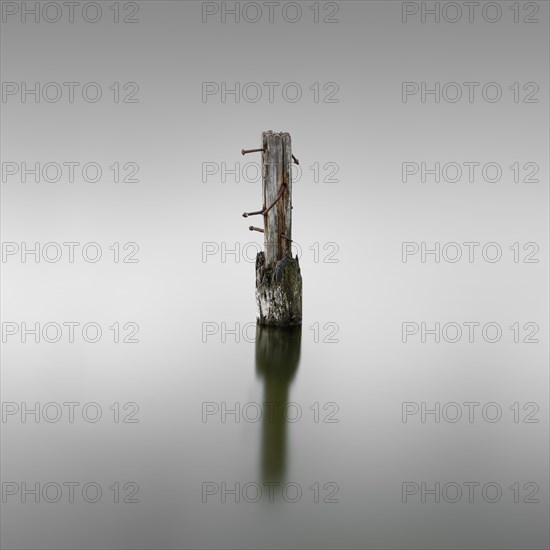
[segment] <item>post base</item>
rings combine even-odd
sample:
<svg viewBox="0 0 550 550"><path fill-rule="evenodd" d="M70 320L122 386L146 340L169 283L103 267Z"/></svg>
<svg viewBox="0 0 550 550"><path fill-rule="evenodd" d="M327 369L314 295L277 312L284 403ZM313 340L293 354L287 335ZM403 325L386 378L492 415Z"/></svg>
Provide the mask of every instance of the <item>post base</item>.
<svg viewBox="0 0 550 550"><path fill-rule="evenodd" d="M293 258L289 253L276 263L275 267L266 267L264 252L259 252L256 259L256 299L258 310L257 322L261 325L276 326L294 326L301 325L302 319L302 280L298 258Z"/></svg>

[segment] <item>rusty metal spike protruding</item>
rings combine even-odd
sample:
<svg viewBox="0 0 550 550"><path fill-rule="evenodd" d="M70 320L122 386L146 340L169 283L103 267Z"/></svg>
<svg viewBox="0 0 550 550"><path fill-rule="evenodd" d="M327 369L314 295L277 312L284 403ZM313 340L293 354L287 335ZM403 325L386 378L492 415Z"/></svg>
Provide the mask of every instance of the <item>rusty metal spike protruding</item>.
<svg viewBox="0 0 550 550"><path fill-rule="evenodd" d="M243 149L241 151L242 155L243 155L255 152L262 152L266 150L266 148L258 148L256 149L251 149L247 150Z"/></svg>
<svg viewBox="0 0 550 550"><path fill-rule="evenodd" d="M251 212L245 212L241 215L246 218L248 217L248 216L264 214L265 209L262 209L262 210Z"/></svg>

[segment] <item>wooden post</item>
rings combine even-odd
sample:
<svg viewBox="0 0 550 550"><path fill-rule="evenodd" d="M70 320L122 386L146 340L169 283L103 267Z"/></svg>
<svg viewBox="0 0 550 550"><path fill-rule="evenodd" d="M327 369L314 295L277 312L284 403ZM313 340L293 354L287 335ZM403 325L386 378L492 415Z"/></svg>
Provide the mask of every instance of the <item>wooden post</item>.
<svg viewBox="0 0 550 550"><path fill-rule="evenodd" d="M274 205L264 216L264 233L265 263L266 267L274 267L278 261L291 251L291 243L292 239L291 228L292 157L291 146L291 139L288 133L263 132L262 137L264 151L262 155L263 165L262 175L263 179L263 203L265 208Z"/></svg>
<svg viewBox="0 0 550 550"><path fill-rule="evenodd" d="M292 258L292 167L293 157L291 147L291 139L289 133L276 133L268 131L262 133L262 177L263 205L262 210L245 215L261 214L263 218L264 247L265 251L258 254L256 260L256 298L258 310L257 322L262 325L283 326L302 325L302 281L298 258ZM250 230L259 230L251 225Z"/></svg>

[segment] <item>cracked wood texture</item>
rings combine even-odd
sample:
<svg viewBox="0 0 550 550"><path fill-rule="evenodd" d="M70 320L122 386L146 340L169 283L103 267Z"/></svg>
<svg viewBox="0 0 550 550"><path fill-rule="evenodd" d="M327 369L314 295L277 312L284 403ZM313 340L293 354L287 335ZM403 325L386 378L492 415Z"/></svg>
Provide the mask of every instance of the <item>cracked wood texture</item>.
<svg viewBox="0 0 550 550"><path fill-rule="evenodd" d="M262 153L263 167L263 203L265 208L269 208L277 198L282 188L282 196L264 217L264 241L266 268L272 267L287 254L291 252L291 207L292 179L292 162L291 139L289 133L276 133L269 131L262 134L262 145L266 150Z"/></svg>

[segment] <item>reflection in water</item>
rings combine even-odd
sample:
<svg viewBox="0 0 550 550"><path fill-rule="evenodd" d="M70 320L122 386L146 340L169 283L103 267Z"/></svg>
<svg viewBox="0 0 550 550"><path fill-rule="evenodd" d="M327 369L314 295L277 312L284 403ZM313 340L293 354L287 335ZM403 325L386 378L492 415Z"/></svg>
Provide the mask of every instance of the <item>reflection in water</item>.
<svg viewBox="0 0 550 550"><path fill-rule="evenodd" d="M257 325L255 347L256 374L264 380L264 388L262 428L261 471L263 481L283 481L285 476L286 456L286 429L288 422L283 415L286 410L290 385L298 368L300 358L301 342L301 327L286 328L270 327ZM292 419L297 411L289 410L287 415Z"/></svg>

